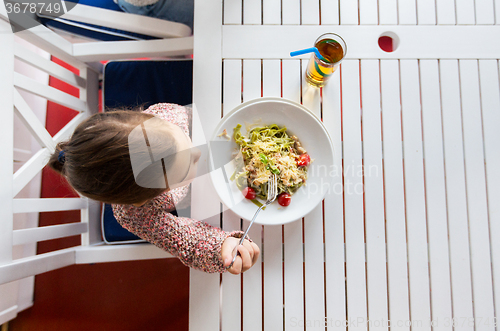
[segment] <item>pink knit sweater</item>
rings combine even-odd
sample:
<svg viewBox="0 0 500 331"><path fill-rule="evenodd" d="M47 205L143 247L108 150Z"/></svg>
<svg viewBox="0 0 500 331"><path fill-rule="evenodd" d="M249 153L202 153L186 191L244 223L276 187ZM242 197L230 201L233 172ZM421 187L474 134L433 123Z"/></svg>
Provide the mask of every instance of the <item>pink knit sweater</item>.
<svg viewBox="0 0 500 331"><path fill-rule="evenodd" d="M242 236L242 231L227 232L203 222L188 218L174 216L170 213L181 200L185 198L188 192L188 186L171 190L156 197L140 207L136 207L132 205L113 205L114 216L123 227L134 234L179 258L184 265L210 273L225 272L221 255L221 245L227 237L233 236L238 238ZM189 114L186 108L178 105L161 103L151 106L145 111L179 126L189 136Z"/></svg>

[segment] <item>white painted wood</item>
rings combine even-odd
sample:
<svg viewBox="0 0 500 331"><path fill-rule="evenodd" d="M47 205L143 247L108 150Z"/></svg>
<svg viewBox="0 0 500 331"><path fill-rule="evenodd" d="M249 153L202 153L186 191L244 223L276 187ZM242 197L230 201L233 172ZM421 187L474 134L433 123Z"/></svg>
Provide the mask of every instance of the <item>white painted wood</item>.
<svg viewBox="0 0 500 331"><path fill-rule="evenodd" d="M263 248L264 248L263 254L264 294L264 314L263 318L264 322L264 330L283 330L283 326L284 322L283 317L283 264L282 225L275 226L264 226ZM278 60L267 60L263 62L262 73L263 97L281 97L281 62ZM264 213L261 217L265 217Z"/></svg>
<svg viewBox="0 0 500 331"><path fill-rule="evenodd" d="M299 326L299 322L305 320L304 313L303 262L302 220L301 219L291 223L285 224L283 228L284 244L284 276L283 280L284 284L284 331L299 330L304 330ZM301 75L302 73L300 60L282 60L282 89L284 98L300 103L301 89Z"/></svg>
<svg viewBox="0 0 500 331"><path fill-rule="evenodd" d="M55 102L64 106L81 112L86 110L86 104L85 102L66 93L49 86L44 85L34 80L20 74L14 73L14 85L19 88L23 90L45 98L51 101Z"/></svg>
<svg viewBox="0 0 500 331"><path fill-rule="evenodd" d="M436 4L435 0L417 0L417 21L419 25L435 25L436 23Z"/></svg>
<svg viewBox="0 0 500 331"><path fill-rule="evenodd" d="M412 325L412 330L431 331L430 286L428 265L427 232L424 183L423 154L420 92L418 60L400 60L400 74L404 159L404 174L407 230L408 264L408 269L411 319L415 321L421 321L421 324Z"/></svg>
<svg viewBox="0 0 500 331"><path fill-rule="evenodd" d="M386 268L382 267L386 265L385 222L382 153L381 118L379 60L361 60L362 121L363 149L363 162L365 205L366 258L367 297L367 306L370 320L386 322L384 323L370 325L370 330L388 330L387 275Z"/></svg>
<svg viewBox="0 0 500 331"><path fill-rule="evenodd" d="M416 4L417 0L398 0L398 11L399 19L398 24L414 25L417 24L417 14L416 9L417 11Z"/></svg>
<svg viewBox="0 0 500 331"><path fill-rule="evenodd" d="M475 8L476 20L476 24L495 24L495 15L494 0L475 0Z"/></svg>
<svg viewBox="0 0 500 331"><path fill-rule="evenodd" d="M27 162L17 171L14 173L13 180L13 188L12 193L14 197L35 177L38 173L46 164L50 156L50 152L45 148L40 150ZM12 202L9 203L12 204Z"/></svg>
<svg viewBox="0 0 500 331"><path fill-rule="evenodd" d="M13 109L14 105L13 94L13 89L14 56L13 51L14 39L10 25L1 19L0 24L0 43L4 49L0 53L0 78L0 96L2 101L0 104L2 115L2 119L0 122L0 140L2 143L2 152L6 155L13 155L14 139L14 114ZM0 162L0 181L2 185L0 192L0 219L3 219L0 223L0 264L9 263L12 259L12 242L13 220L12 212L13 182L12 174L14 171L13 164L9 158L8 162Z"/></svg>
<svg viewBox="0 0 500 331"><path fill-rule="evenodd" d="M306 25L319 25L320 15L319 1L317 0L301 0L301 24Z"/></svg>
<svg viewBox="0 0 500 331"><path fill-rule="evenodd" d="M455 0L456 6L456 16L457 24L461 25L470 24L476 24L475 15L475 6L474 4L475 0Z"/></svg>
<svg viewBox="0 0 500 331"><path fill-rule="evenodd" d="M439 80L438 60L421 60L420 65L420 80L424 153L425 187L427 219L429 250L429 257L431 308L431 316L450 321L452 317L452 311L450 273L450 265L448 239L445 178L444 166L443 141ZM452 331L451 322L447 325L442 323L433 325L434 330Z"/></svg>
<svg viewBox="0 0 500 331"><path fill-rule="evenodd" d="M174 257L167 252L149 243L142 243L138 244L114 245L82 246L75 248L75 263L78 264L112 262L153 259L172 258ZM208 298L206 293L205 292L204 297ZM199 272L193 269L192 272ZM217 285L218 281L219 277L217 277Z"/></svg>
<svg viewBox="0 0 500 331"><path fill-rule="evenodd" d="M463 144L458 62L453 60L440 60L439 64L440 70L440 82L443 128L443 134L445 165L445 174L448 219L451 281L453 316L458 316L467 320L473 319L471 269L469 251L468 225L463 146ZM459 323L455 326L455 330L474 330L473 326L466 323Z"/></svg>
<svg viewBox="0 0 500 331"><path fill-rule="evenodd" d="M481 94L481 101L485 160L486 181L488 200L488 208L493 275L494 302L496 310L498 316L500 301L500 246L495 238L500 237L499 206L495 201L499 201L500 195L500 178L499 174L496 170L500 163L500 152L497 147L500 140L500 136L496 127L500 122L499 110L500 106L498 65L497 61L489 61L479 60L479 70Z"/></svg>
<svg viewBox="0 0 500 331"><path fill-rule="evenodd" d="M224 24L242 24L242 1L240 0L224 0Z"/></svg>
<svg viewBox="0 0 500 331"><path fill-rule="evenodd" d="M300 0L288 0L290 1L282 2L282 20L283 20L282 24L286 25L295 24L300 24L301 16L300 17L301 11L301 9Z"/></svg>
<svg viewBox="0 0 500 331"><path fill-rule="evenodd" d="M320 0L320 4L321 8L320 13L321 24L332 24L334 25L339 24L339 5L338 1L322 0Z"/></svg>
<svg viewBox="0 0 500 331"><path fill-rule="evenodd" d="M13 319L16 318L17 314L18 307L19 306L15 305L11 307L2 311L0 311L0 325L4 324Z"/></svg>
<svg viewBox="0 0 500 331"><path fill-rule="evenodd" d="M243 275L243 331L247 331L262 330L262 323L263 319L262 312L263 299L262 294L262 254L255 265ZM261 97L261 60L245 60L243 63L243 100L244 102ZM250 230L248 236L262 249L262 225L254 224ZM243 221L243 229L249 225L249 221Z"/></svg>
<svg viewBox="0 0 500 331"><path fill-rule="evenodd" d="M186 37L191 34L191 30L188 26L184 24L147 16L143 15L130 14L125 12L115 11L77 3L73 8L61 16L49 11L41 10L42 15L59 17L64 19L106 27L151 36L162 38L173 38Z"/></svg>
<svg viewBox="0 0 500 331"><path fill-rule="evenodd" d="M305 318L306 330L324 330L325 306L324 273L324 258L323 235L323 216L322 205L320 204L304 217L304 256L305 280L304 284L305 288ZM302 101L303 105L314 113L319 118L321 118L321 100L319 90L306 84L303 74L302 81ZM305 68L308 62L302 59L302 68Z"/></svg>
<svg viewBox="0 0 500 331"><path fill-rule="evenodd" d="M61 129L58 133L53 136L53 138L56 143L56 144L64 140L69 139L70 135L74 132L75 127L89 114L83 113L77 115Z"/></svg>
<svg viewBox="0 0 500 331"><path fill-rule="evenodd" d="M359 3L359 18L360 24L373 25L377 25L378 23L378 1L376 0L360 0Z"/></svg>
<svg viewBox="0 0 500 331"><path fill-rule="evenodd" d="M84 79L78 75L55 63L42 57L35 53L16 43L14 47L14 53L17 58L30 65L64 81L69 84L79 87L85 87L86 83Z"/></svg>
<svg viewBox="0 0 500 331"><path fill-rule="evenodd" d="M226 273L222 275L222 296L221 327L222 330L241 330L241 292L242 276ZM223 114L227 114L235 107L241 104L241 79L242 71L241 60L224 60L223 93ZM224 210L223 214L222 225L223 230L229 232L237 230L241 230L241 219L235 213L230 210ZM228 134L232 136L232 128L228 128Z"/></svg>
<svg viewBox="0 0 500 331"><path fill-rule="evenodd" d="M386 227L388 292L389 314L391 321L402 321L400 325L391 323L391 329L402 330L409 330L409 326L403 322L409 321L409 305L406 234L404 192L402 157L401 115L399 74L398 61L384 60L380 62L382 114L382 119L384 182L385 194Z"/></svg>
<svg viewBox="0 0 500 331"><path fill-rule="evenodd" d="M323 122L329 131L334 147L334 153L333 168L327 169L331 182L332 186L325 197L324 204L324 213L325 253L325 264L326 286L325 290L326 304L326 316L329 330L333 327L338 330L345 330L347 326L343 324L337 325L336 323L346 320L346 297L345 293L346 285L345 271L344 222L343 190L342 143L342 122L340 76L340 71L331 77L329 83L323 87ZM341 66L339 70L343 70Z"/></svg>
<svg viewBox="0 0 500 331"><path fill-rule="evenodd" d="M482 140L483 136L482 128L480 96L478 76L478 61L459 61L463 128L467 202L469 223L470 253L471 259L473 290L473 300L475 324L479 325L480 321L491 321L494 317L490 248L487 203L483 146ZM490 323L481 325L482 330L492 330L496 327Z"/></svg>
<svg viewBox="0 0 500 331"><path fill-rule="evenodd" d="M494 4L495 10L495 24L500 24L500 0L495 0Z"/></svg>
<svg viewBox="0 0 500 331"><path fill-rule="evenodd" d="M444 25L434 26L410 26L406 25L394 26L366 26L362 25L355 28L346 25L332 26L243 26L229 25L223 27L223 58L240 59L270 59L289 58L289 51L302 49L312 44L317 37L323 33L333 31L342 36L348 46L346 59L457 59L497 59L500 52L500 45L497 41L497 37L500 32L500 25L488 26L448 26ZM395 52L383 52L378 45L378 38L388 30L398 35L401 43ZM458 35L468 41L468 47L465 48L455 41ZM310 55L305 54L298 58L308 59ZM294 36L294 38L277 38L277 36ZM242 36L253 36L250 38L242 38Z"/></svg>
<svg viewBox="0 0 500 331"><path fill-rule="evenodd" d="M87 62L147 57L160 57L188 55L193 53L193 36L171 39L165 39L142 41L138 41L100 42L92 42L76 44L73 45L73 53L74 57L81 61Z"/></svg>
<svg viewBox="0 0 500 331"><path fill-rule="evenodd" d="M389 24L393 25L398 24L398 10L397 12L398 5L398 1L396 0L379 0L378 3L379 24L384 25L389 25Z"/></svg>
<svg viewBox="0 0 500 331"><path fill-rule="evenodd" d="M262 2L263 7L262 11L263 19L263 24L269 24L280 25L281 23L281 0L263 0L263 4Z"/></svg>
<svg viewBox="0 0 500 331"><path fill-rule="evenodd" d="M449 25L454 25L456 22L455 1L453 0L436 0L436 6L437 24L442 25L448 24Z"/></svg>
<svg viewBox="0 0 500 331"><path fill-rule="evenodd" d="M195 25L202 27L197 32L194 42L193 51L202 56L195 56L193 62L193 110L194 114L193 119L193 141L198 143L208 141L220 119L222 78L221 73L222 69L221 52L221 41L220 26L222 22L222 2L214 0L208 1L196 1L195 6ZM189 330L194 331L202 330L213 331L220 329L219 317L220 311L220 274L208 274L195 270L190 270ZM204 176L192 183L191 198L193 208L191 212L193 218L206 221L212 225L219 226L220 219L219 215L221 208L208 176ZM210 195L202 194L209 189ZM209 58L202 55L211 54ZM207 60L211 59L209 66ZM208 80L212 83L207 85ZM200 160L201 163L207 160Z"/></svg>
<svg viewBox="0 0 500 331"><path fill-rule="evenodd" d="M88 231L88 224L84 223L73 223L71 224L66 224L26 229L16 230L13 231L13 245L20 245L28 243L36 242L78 235Z"/></svg>
<svg viewBox="0 0 500 331"><path fill-rule="evenodd" d="M345 25L355 25L359 24L358 9L358 3L355 1L344 0L340 0L339 3L340 10L339 8L340 13L339 18L340 16L340 24Z"/></svg>
<svg viewBox="0 0 500 331"><path fill-rule="evenodd" d="M347 60L342 63L341 77L342 81L342 107L343 111L342 124L345 129L343 132L344 182L345 236L346 250L347 308L348 320L363 321L354 325L350 325L348 329L367 330L367 316L366 279L365 267L364 208L363 195L364 191L362 169L363 171L361 137L361 112L360 103L361 97L359 73L359 61L353 60Z"/></svg>
<svg viewBox="0 0 500 331"><path fill-rule="evenodd" d="M243 24L258 25L262 24L262 1L260 0L246 0L244 1L243 2Z"/></svg>
<svg viewBox="0 0 500 331"><path fill-rule="evenodd" d="M0 284L4 284L10 282L30 276L61 268L70 265L75 264L75 248L67 248L69 249L60 250L52 252L15 260L8 264L4 265L0 265Z"/></svg>
<svg viewBox="0 0 500 331"><path fill-rule="evenodd" d="M39 120L30 108L24 99L17 90L14 90L14 105L16 113L19 117L25 126L30 132L32 136L36 139L40 146L45 147L50 150L55 150L55 144L51 136L48 132L43 124Z"/></svg>

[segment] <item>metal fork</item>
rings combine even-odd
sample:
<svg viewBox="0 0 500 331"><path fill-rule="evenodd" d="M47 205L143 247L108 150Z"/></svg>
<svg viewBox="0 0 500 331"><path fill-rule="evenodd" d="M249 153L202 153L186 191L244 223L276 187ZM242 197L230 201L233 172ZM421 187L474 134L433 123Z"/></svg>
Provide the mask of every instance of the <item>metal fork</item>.
<svg viewBox="0 0 500 331"><path fill-rule="evenodd" d="M237 250L240 245L242 245L251 227L260 211L265 207L274 202L277 196L278 189L277 184L277 178L276 174L272 174L268 181L267 192L267 199L265 203L261 206L259 208L254 215L251 222L248 227L244 234L241 238L238 245L234 248L233 253L234 255L231 264L227 268L227 269L231 268L236 259L237 255Z"/></svg>

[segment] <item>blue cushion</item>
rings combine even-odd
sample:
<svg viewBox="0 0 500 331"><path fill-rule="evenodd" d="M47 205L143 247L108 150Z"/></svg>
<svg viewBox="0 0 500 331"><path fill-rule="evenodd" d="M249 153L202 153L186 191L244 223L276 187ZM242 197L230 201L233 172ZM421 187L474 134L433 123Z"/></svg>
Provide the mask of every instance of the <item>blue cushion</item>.
<svg viewBox="0 0 500 331"><path fill-rule="evenodd" d="M111 61L106 64L103 77L104 109L123 107L130 109L142 105L145 109L153 104L164 102L187 105L192 103L192 80L193 64L192 60L184 60L180 61ZM103 222L103 236L106 242L114 243L141 239L124 229L115 219L110 205L104 203ZM190 217L190 207L186 209L172 212L174 216Z"/></svg>
<svg viewBox="0 0 500 331"><path fill-rule="evenodd" d="M59 18L52 18L47 16L39 15L39 21L45 26L65 31L69 33L101 41L115 41L138 40L146 40L159 39L159 38L111 28L105 27ZM112 0L89 0L73 1L65 0L67 1L114 11L123 12L117 4Z"/></svg>

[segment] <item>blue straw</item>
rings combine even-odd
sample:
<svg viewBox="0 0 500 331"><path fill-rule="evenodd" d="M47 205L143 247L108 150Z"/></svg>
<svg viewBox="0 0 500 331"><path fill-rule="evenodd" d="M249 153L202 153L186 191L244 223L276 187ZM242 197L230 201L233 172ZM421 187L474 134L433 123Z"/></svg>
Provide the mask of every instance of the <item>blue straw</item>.
<svg viewBox="0 0 500 331"><path fill-rule="evenodd" d="M296 56L313 52L317 55L318 58L326 62L330 62L320 54L319 50L315 47L311 47L313 48L309 48L297 51L290 52L290 56L292 57Z"/></svg>

